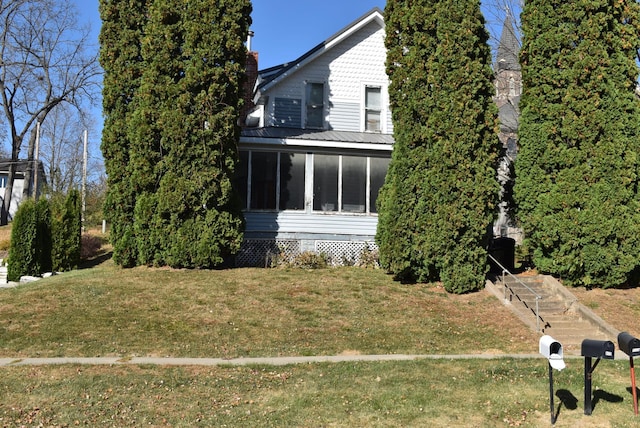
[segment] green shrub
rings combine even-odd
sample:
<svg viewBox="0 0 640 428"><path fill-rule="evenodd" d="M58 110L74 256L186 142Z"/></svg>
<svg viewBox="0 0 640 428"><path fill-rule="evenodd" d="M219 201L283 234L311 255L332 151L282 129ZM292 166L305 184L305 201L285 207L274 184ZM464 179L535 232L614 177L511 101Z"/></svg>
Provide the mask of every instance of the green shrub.
<svg viewBox="0 0 640 428"><path fill-rule="evenodd" d="M77 268L80 260L81 248L81 201L79 192L76 190L71 190L63 203L54 204L54 212L52 222L52 245L51 256L53 269L57 271L67 271Z"/></svg>
<svg viewBox="0 0 640 428"><path fill-rule="evenodd" d="M381 265L398 280L424 282L441 281L448 292L461 293L483 289L487 267L486 260L487 228L492 223L499 196L496 168L501 146L497 136L497 110L492 100L495 90L488 36L478 1L416 1L386 0L385 20L387 56L386 69L389 79L389 101L393 118L395 142L387 175L377 201L379 217L376 239L379 248Z"/></svg>
<svg viewBox="0 0 640 428"><path fill-rule="evenodd" d="M519 106L521 113L518 131L518 153L515 163L516 178L514 192L518 218L524 231L526 247L537 270L562 278L564 285L607 288L635 284L640 267L640 202L639 198L640 106L636 92L638 78L637 55L640 48L639 25L640 5L636 2L554 2L547 0L529 0L522 11L522 46L520 56L523 92Z"/></svg>
<svg viewBox="0 0 640 428"><path fill-rule="evenodd" d="M44 198L37 202L29 198L21 204L13 220L8 270L8 280L17 282L21 276L30 275L39 275L44 272L51 270L51 218L48 201Z"/></svg>
<svg viewBox="0 0 640 428"><path fill-rule="evenodd" d="M307 269L314 269L325 268L328 266L329 262L327 255L323 253L318 254L314 252L309 251L305 251L291 258L292 259L288 262L288 266L293 267Z"/></svg>
<svg viewBox="0 0 640 428"><path fill-rule="evenodd" d="M380 268L379 259L379 254L377 249L371 249L368 245L361 251L359 259L355 265L358 267L369 268Z"/></svg>

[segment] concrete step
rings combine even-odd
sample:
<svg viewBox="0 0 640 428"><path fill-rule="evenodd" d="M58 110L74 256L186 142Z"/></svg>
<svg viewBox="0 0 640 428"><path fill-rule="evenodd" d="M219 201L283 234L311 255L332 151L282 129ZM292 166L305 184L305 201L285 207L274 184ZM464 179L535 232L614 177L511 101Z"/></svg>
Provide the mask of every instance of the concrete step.
<svg viewBox="0 0 640 428"><path fill-rule="evenodd" d="M607 324L590 310L579 303L573 295L555 279L541 275L534 276L528 275L518 277L522 284L510 277L505 281L509 288L505 294L505 285L498 281L492 284L492 293L510 307L519 318L533 329L539 328L540 334L547 334L562 343L566 353L579 355L581 350L581 344L584 339L609 340L614 341L618 333L615 328ZM540 297L537 302L539 321L536 324L536 295Z"/></svg>

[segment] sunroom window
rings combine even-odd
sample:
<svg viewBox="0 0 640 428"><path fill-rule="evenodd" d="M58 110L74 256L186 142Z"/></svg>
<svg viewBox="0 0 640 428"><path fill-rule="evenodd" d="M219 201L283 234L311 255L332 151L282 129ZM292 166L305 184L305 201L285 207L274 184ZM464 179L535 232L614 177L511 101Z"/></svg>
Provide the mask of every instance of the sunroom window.
<svg viewBox="0 0 640 428"><path fill-rule="evenodd" d="M280 164L279 171L280 175L279 206L280 210L304 210L305 174L305 154L299 153L280 153Z"/></svg>
<svg viewBox="0 0 640 428"><path fill-rule="evenodd" d="M273 210L277 208L281 210L304 210L305 153L287 153L252 151L240 151L240 162L237 169L234 185L241 196L243 209L256 210Z"/></svg>
<svg viewBox="0 0 640 428"><path fill-rule="evenodd" d="M314 154L314 170L313 179L314 188L313 201L313 209L317 211L338 211L338 188L339 166L339 157L334 155L330 155Z"/></svg>
<svg viewBox="0 0 640 428"><path fill-rule="evenodd" d="M313 212L361 214L376 213L376 201L379 190L383 184L389 163L388 158L331 154L257 151L241 151L240 159L234 184L242 198L244 210L253 211L288 211L292 210Z"/></svg>
<svg viewBox="0 0 640 428"><path fill-rule="evenodd" d="M342 156L342 202L341 211L346 212L351 212L362 213L366 212L367 167L367 157Z"/></svg>

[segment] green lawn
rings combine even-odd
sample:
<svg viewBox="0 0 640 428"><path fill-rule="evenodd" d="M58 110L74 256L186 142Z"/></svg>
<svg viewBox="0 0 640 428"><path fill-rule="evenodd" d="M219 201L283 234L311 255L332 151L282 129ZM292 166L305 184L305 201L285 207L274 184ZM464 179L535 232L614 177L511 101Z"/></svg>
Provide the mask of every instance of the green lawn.
<svg viewBox="0 0 640 428"><path fill-rule="evenodd" d="M515 427L550 426L549 389L546 360L425 360L410 362L327 363L278 367L243 367L59 366L3 368L0 378L0 426L88 426L265 427ZM594 372L594 408L591 416L584 416L582 360L568 360L568 369L554 373L555 402L554 413L559 412L556 427L636 427L640 421L634 414L629 386L628 364L623 361L603 361Z"/></svg>
<svg viewBox="0 0 640 428"><path fill-rule="evenodd" d="M72 272L13 289L0 290L0 356L42 357L63 356L103 356L246 357L389 353L420 354L537 352L537 336L520 323L509 311L487 292L461 296L449 295L436 285L406 285L396 282L382 271L357 268L324 269L311 271L298 269L176 270L143 268L121 269L106 262L95 268Z"/></svg>
<svg viewBox="0 0 640 428"><path fill-rule="evenodd" d="M401 285L379 270L345 268L310 271L293 269L181 270L140 268L124 270L107 261L99 266L0 291L0 357L113 356L239 357L398 353L407 354L537 353L538 335L524 327L496 298L484 291L460 296L446 294L438 284ZM529 359L425 360L416 361L325 363L270 367L170 367L139 365L93 366L13 366L0 368L0 427L40 426L228 426L451 427L550 426L548 367L542 357ZM590 417L583 414L583 359L567 359L567 369L555 373L555 412L559 411L558 427L631 427L640 424L632 409L628 361L602 361L594 373L594 412Z"/></svg>

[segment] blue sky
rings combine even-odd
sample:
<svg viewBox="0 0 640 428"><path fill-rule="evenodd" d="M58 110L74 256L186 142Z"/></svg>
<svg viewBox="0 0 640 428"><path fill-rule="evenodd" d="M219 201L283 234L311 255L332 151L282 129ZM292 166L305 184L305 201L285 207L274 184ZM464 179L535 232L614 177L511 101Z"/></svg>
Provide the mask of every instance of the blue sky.
<svg viewBox="0 0 640 428"><path fill-rule="evenodd" d="M304 0L253 0L252 29L255 34L251 49L259 52L260 69L266 68L293 60L312 48L375 7L384 10L385 0L326 0L319 2ZM98 0L74 0L79 12L80 23L91 23L96 46L101 23L98 11Z"/></svg>
<svg viewBox="0 0 640 428"><path fill-rule="evenodd" d="M321 2L306 0L253 0L252 27L255 35L252 41L252 50L259 52L259 68L263 69L294 60L357 19L376 6L384 11L386 0L325 0ZM101 24L98 8L98 0L73 0L79 12L79 20L81 24L91 23L94 48L98 50L98 36ZM502 18L485 9L485 16L488 22L492 23L498 31L490 31L498 38ZM98 139L102 126L101 112L97 108L94 115L98 123ZM486 4L495 3L496 0L482 0ZM510 3L514 0L502 0Z"/></svg>
<svg viewBox="0 0 640 428"><path fill-rule="evenodd" d="M385 0L325 0L321 2L314 2L307 0L253 0L252 29L255 34L252 43L252 50L259 51L259 68L262 69L292 61L375 7L384 10ZM79 24L91 24L94 48L98 50L98 38L101 22L98 10L98 0L73 0L79 13ZM93 113L97 125L89 139L99 141L102 128L102 116L100 108L96 108Z"/></svg>
<svg viewBox="0 0 640 428"><path fill-rule="evenodd" d="M272 67L295 59L331 36L375 7L384 10L386 0L325 0L321 2L306 0L253 0L252 29L255 34L252 43L252 49L259 52L259 69ZM73 0L79 12L80 23L91 23L96 48L101 23L98 11L98 0ZM483 0L483 11L490 28L494 44L499 35L502 26L503 12L496 12L495 3L518 4L518 0ZM520 11L514 10L516 14Z"/></svg>
<svg viewBox="0 0 640 428"><path fill-rule="evenodd" d="M382 0L326 0L319 2L304 0L253 0L252 28L255 34L252 43L252 50L259 52L259 65L261 69L284 63L295 59L363 15L376 6L383 10L386 2Z"/></svg>

